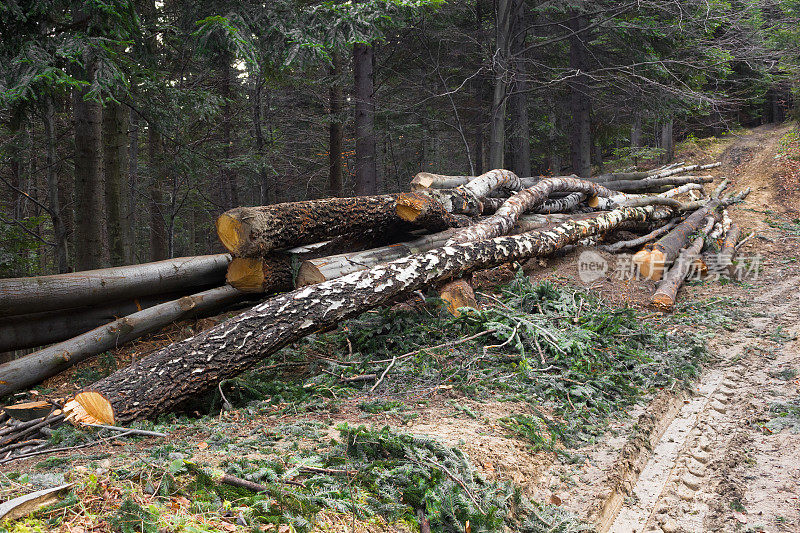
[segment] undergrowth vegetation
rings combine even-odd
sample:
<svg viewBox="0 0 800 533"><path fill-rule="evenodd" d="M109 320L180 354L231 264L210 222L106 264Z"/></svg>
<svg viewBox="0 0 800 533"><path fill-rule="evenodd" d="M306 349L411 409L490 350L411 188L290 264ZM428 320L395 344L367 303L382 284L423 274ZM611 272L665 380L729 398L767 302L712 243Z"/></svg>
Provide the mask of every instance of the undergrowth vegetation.
<svg viewBox="0 0 800 533"><path fill-rule="evenodd" d="M509 283L482 297L482 307L451 318L430 301L413 308L373 311L283 350L248 374L221 383L215 397L206 399L214 409L234 410L224 417L213 414L199 419L173 415L142 427L170 428L186 437L149 450L121 468L101 474L73 470L69 473L83 490L103 490L117 502L109 519L102 518L96 501L74 503L69 513L91 516L118 531L232 531L239 528L261 531L322 531L334 518L354 521L351 530L417 531L422 520L429 521L432 531L474 531L581 531L587 528L556 507L530 502L513 483L485 480L458 448L383 425L411 423L435 393L446 393L453 416L481 420L483 401L507 401L520 408L497 421L510 435L527 441L534 450L546 450L580 462L575 447L594 441L613 417L624 416L624 410L642 396L662 388L679 387L698 372L706 352L697 336L664 332L628 308L612 308L591 293L573 287L531 283L521 272ZM70 518L67 512L50 510L17 524L16 531L47 530ZM210 468L266 486L266 490L258 494L219 483ZM81 442L80 432L64 429L53 434L60 444ZM202 455L191 436L204 431ZM41 470L69 464L41 462Z"/></svg>

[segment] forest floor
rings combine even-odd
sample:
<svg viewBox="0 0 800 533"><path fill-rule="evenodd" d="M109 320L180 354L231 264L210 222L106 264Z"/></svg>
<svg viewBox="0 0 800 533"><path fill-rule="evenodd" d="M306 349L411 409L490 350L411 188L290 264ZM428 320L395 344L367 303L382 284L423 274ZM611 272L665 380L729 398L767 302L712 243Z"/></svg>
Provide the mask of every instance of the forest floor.
<svg viewBox="0 0 800 533"><path fill-rule="evenodd" d="M678 159L724 163L713 173L730 178L734 189L753 188L746 202L730 211L744 233L756 232L740 252L752 274L741 282L705 279L684 287L675 313L661 314L647 307L654 284L627 278L625 260L603 253L609 272L587 284L580 278L577 253L528 262L523 276L506 266L477 276L478 293L486 308L453 320L421 297L355 319L286 349L249 375L222 383L217 393L176 414L140 425L169 433L167 438L109 439L97 445L0 466L2 499L67 480L75 484L66 501L5 527L9 530L84 533L90 531L419 531L428 520L434 531L798 531L800 527L800 316L800 147L791 126L766 126L684 143ZM214 324L215 320L185 322L72 370L37 389L38 395L58 398L154 349ZM218 484L214 469L264 484L269 491L258 495ZM66 426L51 437L62 446L76 446L98 437Z"/></svg>

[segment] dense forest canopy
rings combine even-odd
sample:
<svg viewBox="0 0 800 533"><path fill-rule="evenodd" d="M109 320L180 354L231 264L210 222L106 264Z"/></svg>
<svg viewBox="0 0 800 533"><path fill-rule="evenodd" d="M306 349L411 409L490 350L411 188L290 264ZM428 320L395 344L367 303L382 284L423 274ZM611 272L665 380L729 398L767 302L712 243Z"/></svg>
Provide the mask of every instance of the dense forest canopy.
<svg viewBox="0 0 800 533"><path fill-rule="evenodd" d="M9 0L0 9L0 276L19 276L71 271L220 251L212 226L217 215L229 208L315 198L399 191L420 171L474 176L492 168L508 168L521 176L575 174L586 177L606 166L624 167L655 158L669 159L675 143L689 135L719 134L733 127L785 120L797 85L800 36L800 3L796 0L696 1L514 0L402 0L323 2L304 0L187 2L178 0Z"/></svg>

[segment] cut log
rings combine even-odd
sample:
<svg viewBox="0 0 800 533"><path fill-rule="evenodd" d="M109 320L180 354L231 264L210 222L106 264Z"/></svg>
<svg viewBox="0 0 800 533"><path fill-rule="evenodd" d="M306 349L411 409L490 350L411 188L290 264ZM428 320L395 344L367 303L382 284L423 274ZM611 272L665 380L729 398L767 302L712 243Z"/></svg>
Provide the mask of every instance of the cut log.
<svg viewBox="0 0 800 533"><path fill-rule="evenodd" d="M481 215L484 211L483 199L493 192L502 189L513 191L519 191L522 187L520 180L512 171L497 169L483 174L454 189L422 189L401 195L397 201L397 214L404 220L411 222L415 221L431 212L437 212L443 209L448 213L470 215Z"/></svg>
<svg viewBox="0 0 800 533"><path fill-rule="evenodd" d="M229 285L244 293L271 293L291 291L294 287L294 273L292 257L287 253L277 252L266 258L253 258L235 257L228 268L226 279Z"/></svg>
<svg viewBox="0 0 800 533"><path fill-rule="evenodd" d="M27 402L6 406L2 410L11 417L21 421L26 422L41 418L46 416L54 410L54 406L48 402L44 401L36 401L32 402Z"/></svg>
<svg viewBox="0 0 800 533"><path fill-rule="evenodd" d="M88 307L27 314L9 317L0 321L0 352L39 347L69 339L115 320L161 303L177 299L192 293L184 291L161 295L147 296L140 298L104 303Z"/></svg>
<svg viewBox="0 0 800 533"><path fill-rule="evenodd" d="M397 214L397 195L349 197L277 204L258 207L239 207L222 214L216 222L218 236L225 247L237 257L264 257L271 252L326 240L338 236L368 231L400 233L420 228L438 231L457 225L456 221L440 206L438 210L430 208L423 216L410 221L399 218Z"/></svg>
<svg viewBox="0 0 800 533"><path fill-rule="evenodd" d="M447 231L423 236L413 241L395 244L363 251L305 260L300 264L295 281L297 288L337 278L406 256L427 251L444 245L452 235L454 230Z"/></svg>
<svg viewBox="0 0 800 533"><path fill-rule="evenodd" d="M710 169L720 166L722 162L716 162L711 164L701 165L697 164L685 166L671 166L661 169L656 169L652 171L622 172L601 175L592 179L607 186L607 183L618 181L627 181L664 178L683 173Z"/></svg>
<svg viewBox="0 0 800 533"><path fill-rule="evenodd" d="M582 202L586 200L587 196L583 193L575 192L561 198L555 199L550 199L543 202L542 205L534 210L538 213L547 214L565 212L573 210Z"/></svg>
<svg viewBox="0 0 800 533"><path fill-rule="evenodd" d="M230 286L224 286L154 306L117 320L76 337L0 365L0 397L36 384L76 363L165 326L172 322L211 308L217 308L243 299L244 295Z"/></svg>
<svg viewBox="0 0 800 533"><path fill-rule="evenodd" d="M684 280L699 257L704 243L704 239L701 235L693 241L692 245L682 251L674 265L667 271L663 278L659 283L651 299L651 303L653 306L663 310L671 310L674 306L677 297L677 293ZM707 229L714 224L714 217L707 217L705 220Z"/></svg>
<svg viewBox="0 0 800 533"><path fill-rule="evenodd" d="M735 273L735 266L733 261L737 248L737 242L740 236L740 229L735 222L731 222L730 227L727 232L722 246L717 258L716 264L714 266L721 271L718 273L726 272L729 277L733 278Z"/></svg>
<svg viewBox="0 0 800 533"><path fill-rule="evenodd" d="M712 200L704 207L695 211L680 224L654 244L651 250L643 250L634 255L634 263L638 266L640 274L645 278L657 281L661 279L666 266L673 262L678 256L680 252L688 242L690 237L702 227L706 218L710 215L716 220L720 217L719 209L721 205L720 200Z"/></svg>
<svg viewBox="0 0 800 533"><path fill-rule="evenodd" d="M403 294L439 282L464 276L473 271L549 253L589 236L610 231L626 220L645 220L653 213L654 207L615 210L588 221L570 221L550 230L438 248L315 285L274 297L215 327L149 355L86 388L64 406L71 418L113 425L123 425L137 419L150 417L174 408L186 400L215 387L219 381L246 371L283 347L312 333L332 327L340 321L390 301Z"/></svg>
<svg viewBox="0 0 800 533"><path fill-rule="evenodd" d="M591 196L611 196L613 192L600 185L574 177L561 177L557 178L545 178L533 187L520 191L507 200L495 214L476 224L458 230L448 243L452 244L482 240L504 235L510 232L521 215L540 206L552 192L561 191L579 192Z"/></svg>
<svg viewBox="0 0 800 533"><path fill-rule="evenodd" d="M223 284L226 269L231 258L228 254L176 258L150 263L38 277L0 279L0 316L6 316L87 306L119 300L186 290L190 288Z"/></svg>
<svg viewBox="0 0 800 533"><path fill-rule="evenodd" d="M411 190L415 191L427 189L454 189L467 184L477 177L471 176L450 176L422 172L417 174L411 182ZM538 177L525 177L520 179L521 188L528 188L536 184L542 178Z"/></svg>
<svg viewBox="0 0 800 533"><path fill-rule="evenodd" d="M680 220L679 218L675 218L664 225L643 236L629 240L616 242L609 245L599 246L599 248L607 252L616 253L630 249L637 248L663 235L673 229L678 224Z"/></svg>
<svg viewBox="0 0 800 533"><path fill-rule="evenodd" d="M659 190L665 186L672 187L692 183L710 183L714 180L713 176L671 176L673 177L655 178L650 178L634 181L612 181L601 184L609 189L621 192L649 192Z"/></svg>

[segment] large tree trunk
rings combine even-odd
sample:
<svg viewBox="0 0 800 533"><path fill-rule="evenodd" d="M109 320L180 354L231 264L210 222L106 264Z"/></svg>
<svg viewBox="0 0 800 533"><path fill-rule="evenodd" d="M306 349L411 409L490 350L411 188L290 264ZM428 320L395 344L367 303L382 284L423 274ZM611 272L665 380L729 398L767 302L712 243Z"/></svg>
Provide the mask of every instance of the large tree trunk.
<svg viewBox="0 0 800 533"><path fill-rule="evenodd" d="M232 95L232 79L233 75L230 56L227 52L221 54L219 67L220 87L220 94L223 100L222 113L222 136L221 140L222 146L222 156L221 175L219 184L221 197L220 203L223 209L231 209L239 204L237 171L233 168L233 157L234 153L233 144L233 111L231 103Z"/></svg>
<svg viewBox="0 0 800 533"><path fill-rule="evenodd" d="M342 90L338 82L338 78L341 73L341 63L338 53L334 52L332 58L332 65L330 73L332 79L329 91L329 161L328 194L334 197L341 197L343 192L343 166L342 162L343 140L343 125L341 116L342 110Z"/></svg>
<svg viewBox="0 0 800 533"><path fill-rule="evenodd" d="M505 143L505 120L507 103L509 58L512 23L514 12L513 5L516 0L497 0L495 49L493 56L494 88L490 121L489 160L489 166L493 169L500 169L505 167L504 161Z"/></svg>
<svg viewBox="0 0 800 533"><path fill-rule="evenodd" d="M161 135L157 130L154 124L150 123L148 127L148 168L150 175L149 195L150 199L149 211L150 215L150 255L152 261L159 261L168 258L168 247L165 211L167 207L164 199L163 190L166 179L164 174L165 166L163 160L163 149Z"/></svg>
<svg viewBox="0 0 800 533"><path fill-rule="evenodd" d="M65 273L69 271L67 248L67 231L63 217L63 208L60 201L59 182L56 165L56 151L55 112L52 95L45 98L45 107L43 117L46 147L46 174L49 209L54 231L55 253L56 262L59 273Z"/></svg>
<svg viewBox="0 0 800 533"><path fill-rule="evenodd" d="M128 144L127 140L128 132L128 110L121 104L112 101L103 110L103 138L105 178L106 187L105 202L107 213L110 256L111 266L118 266L125 262L125 218L126 197L128 181L127 177L128 165L127 156Z"/></svg>
<svg viewBox="0 0 800 533"><path fill-rule="evenodd" d="M640 148L642 145L642 118L640 112L635 112L631 126L630 140L631 148Z"/></svg>
<svg viewBox="0 0 800 533"><path fill-rule="evenodd" d="M216 223L218 235L224 246L236 256L249 257L262 257L274 251L317 242L348 233L370 231L399 233L422 227L434 230L441 230L456 224L443 208L412 224L401 219L396 212L397 194L365 197L327 199L277 204L269 206L236 208L225 213L218 218Z"/></svg>
<svg viewBox="0 0 800 533"><path fill-rule="evenodd" d="M47 276L0 279L0 316L7 316L86 306L121 299L180 291L190 287L207 286L222 282L230 259L228 254L178 258L158 262Z"/></svg>
<svg viewBox="0 0 800 533"><path fill-rule="evenodd" d="M669 310L673 308L677 297L677 293L683 282L689 273L691 267L700 256L704 243L704 239L701 235L693 241L692 245L682 250L675 264L671 266L657 286L656 290L651 298L652 305L663 310ZM706 234L714 224L715 220L714 217L706 217L705 221L706 226L701 233Z"/></svg>
<svg viewBox="0 0 800 533"><path fill-rule="evenodd" d="M109 263L108 236L105 221L105 187L102 165L102 138L101 133L102 109L99 103L85 99L89 91L89 88L73 89L73 103L75 140L75 184L74 191L77 202L75 213L75 261L77 270L85 270L106 267ZM86 80L92 80L97 65L90 59L87 63Z"/></svg>
<svg viewBox="0 0 800 533"><path fill-rule="evenodd" d="M634 257L634 261L643 277L657 281L661 279L665 269L677 258L680 252L687 244L691 236L705 223L706 217L711 216L716 220L720 217L719 209L722 204L717 200L712 200L704 207L696 211L669 233L654 243L652 249L639 251Z"/></svg>
<svg viewBox="0 0 800 533"><path fill-rule="evenodd" d="M86 307L65 309L5 317L0 324L0 352L33 348L66 340L120 318L164 302L177 299L190 293L201 290L197 287L186 288L189 290L110 302L105 301Z"/></svg>
<svg viewBox="0 0 800 533"><path fill-rule="evenodd" d="M583 178L588 178L591 174L591 111L589 89L587 49L587 45L589 38L587 31L588 21L586 15L578 12L571 12L569 28L573 34L569 37L570 51L570 66L575 72L573 80L569 82L572 113L572 134L570 140L571 144L572 162L573 173Z"/></svg>
<svg viewBox="0 0 800 533"><path fill-rule="evenodd" d="M527 32L526 14L527 8L524 0L513 0L513 12L511 54L514 71L514 83L509 97L510 115L510 146L511 163L510 168L519 176L531 176L529 123L527 105L527 75L525 61L523 54Z"/></svg>
<svg viewBox="0 0 800 533"><path fill-rule="evenodd" d="M257 164L258 172L259 196L261 205L267 205L275 203L275 189L274 185L270 179L267 170L267 166L264 159L266 158L265 147L262 125L262 99L263 83L261 79L256 79L254 83L253 93L251 102L255 150L259 159Z"/></svg>
<svg viewBox="0 0 800 533"><path fill-rule="evenodd" d="M354 87L355 105L356 183L355 191L357 195L375 195L379 190L377 178L375 129L374 122L375 108L373 74L374 60L374 46L365 44L354 44L353 50Z"/></svg>
<svg viewBox="0 0 800 533"><path fill-rule="evenodd" d="M588 221L568 222L550 230L440 248L404 258L338 279L307 287L270 299L226 322L186 340L157 351L86 388L64 407L68 415L84 422L96 421L107 424L124 424L172 409L187 400L217 386L219 381L248 370L281 348L310 334L333 326L342 320L383 304L400 295L425 286L511 261L518 261L549 253L587 237L612 230L625 220L646 220L653 211L652 207L617 210Z"/></svg>
<svg viewBox="0 0 800 533"><path fill-rule="evenodd" d="M550 194L560 191L577 192L590 196L597 196L606 197L611 196L613 192L600 185L580 179L569 177L560 177L558 178L545 178L533 187L519 191L508 199L496 213L476 224L462 229L453 236L449 243L460 243L487 239L506 234L512 229L521 215L527 211L531 211L545 202Z"/></svg>
<svg viewBox="0 0 800 533"><path fill-rule="evenodd" d="M661 147L664 151L662 158L663 163L669 163L674 157L673 119L669 118L661 125Z"/></svg>
<svg viewBox="0 0 800 533"><path fill-rule="evenodd" d="M295 281L296 287L302 287L334 279L363 270L407 256L427 251L444 245L452 234L453 230L446 231L423 236L413 241L399 243L357 252L351 252L324 257L303 260L300 264Z"/></svg>
<svg viewBox="0 0 800 533"><path fill-rule="evenodd" d="M132 264L136 263L137 251L137 235L136 231L138 219L137 218L137 190L139 174L139 121L137 115L131 112L130 115L130 129L128 153L129 168L128 173L128 181L127 206L125 224L125 264Z"/></svg>
<svg viewBox="0 0 800 533"><path fill-rule="evenodd" d="M35 384L83 360L118 346L152 331L157 330L175 321L211 308L217 308L244 299L243 294L228 285L154 306L119 319L66 341L48 347L18 359L0 365L0 396L15 392Z"/></svg>

